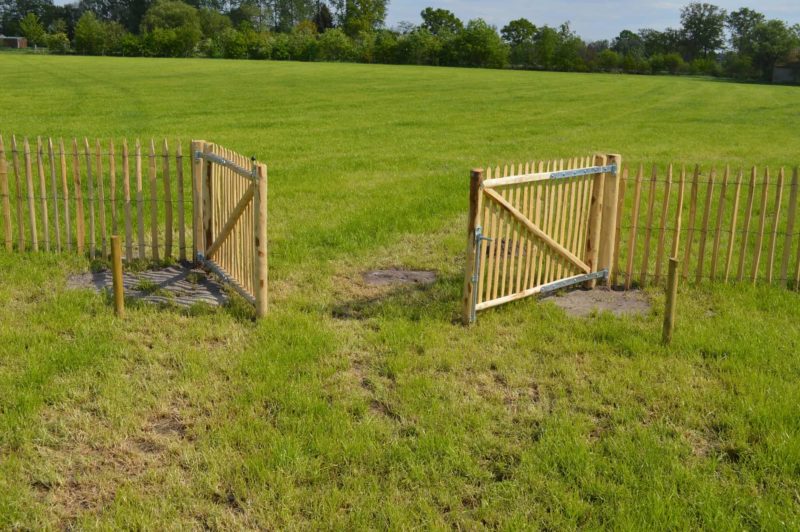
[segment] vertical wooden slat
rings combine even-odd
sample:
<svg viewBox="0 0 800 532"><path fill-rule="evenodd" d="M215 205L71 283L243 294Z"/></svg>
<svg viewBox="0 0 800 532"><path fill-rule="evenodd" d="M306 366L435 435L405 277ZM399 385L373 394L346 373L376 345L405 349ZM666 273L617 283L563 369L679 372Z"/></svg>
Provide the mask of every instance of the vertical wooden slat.
<svg viewBox="0 0 800 532"><path fill-rule="evenodd" d="M130 182L129 151L127 139L123 139L123 157L122 161L123 177L123 194L124 208L123 212L125 229L125 233L126 261L131 262L133 259L133 241Z"/></svg>
<svg viewBox="0 0 800 532"><path fill-rule="evenodd" d="M16 210L16 221L18 237L17 247L19 251L24 251L26 247L25 242L23 219L22 188L19 160L19 151L15 135L12 135L12 164L14 172L15 180Z"/></svg>
<svg viewBox="0 0 800 532"><path fill-rule="evenodd" d="M488 276L488 272L491 244L488 240L484 242L480 259L480 265L478 291L478 304L488 299L485 292L486 280ZM481 196L480 201L481 206L480 211L482 218L481 226L483 231L483 235L492 239L491 214L491 202L487 203L483 201L483 192L479 191Z"/></svg>
<svg viewBox="0 0 800 532"><path fill-rule="evenodd" d="M759 228L756 240L756 244L755 253L752 271L752 282L754 283L758 280L758 276L762 251L762 246L766 223L768 194L768 189L770 178L769 168L767 166L765 169L760 208L760 215Z"/></svg>
<svg viewBox="0 0 800 532"><path fill-rule="evenodd" d="M82 186L80 168L80 160L77 139L73 137L73 177L76 206L76 222L75 226L76 236L76 246L79 254L83 255L85 251L85 217Z"/></svg>
<svg viewBox="0 0 800 532"><path fill-rule="evenodd" d="M92 173L92 156L89 150L89 139L84 137L83 141L84 147L84 152L86 156L86 183L87 197L89 201L89 239L90 244L89 251L89 258L94 259L97 248L97 242L95 232L95 224L94 199L95 185Z"/></svg>
<svg viewBox="0 0 800 532"><path fill-rule="evenodd" d="M697 198L698 194L700 169L697 164L694 171L691 194L690 203L689 219L687 231L687 239L682 268L682 277L684 281L688 277L689 265L691 257L695 230Z"/></svg>
<svg viewBox="0 0 800 532"><path fill-rule="evenodd" d="M699 247L698 262L696 273L696 282L700 284L703 274L707 239L712 203L713 191L715 182L716 170L712 167L707 183L706 198L703 215L702 222L701 238Z"/></svg>
<svg viewBox="0 0 800 532"><path fill-rule="evenodd" d="M89 222L90 244L90 259L94 259L96 254L96 238L95 215L95 186L92 169L92 162L88 138L84 138L84 147L86 163L87 181L87 197L89 205Z"/></svg>
<svg viewBox="0 0 800 532"><path fill-rule="evenodd" d="M201 189L203 202L202 239L202 247L203 251L213 243L213 222L215 214L212 208L212 202L217 200L212 196L213 192L212 184L213 186L214 169L212 164L205 162L203 166L204 170L203 181ZM206 143L204 149L208 153L213 153L214 145Z"/></svg>
<svg viewBox="0 0 800 532"><path fill-rule="evenodd" d="M60 166L61 176L62 194L64 206L65 238L65 246L67 251L71 251L72 245L71 217L70 212L70 199L68 181L68 177L66 151L63 138L59 138Z"/></svg>
<svg viewBox="0 0 800 532"><path fill-rule="evenodd" d="M186 251L186 239L184 195L185 191L183 169L182 143L178 140L176 151L176 163L177 197L178 220L179 232L178 236L179 240L179 258L182 262L187 260Z"/></svg>
<svg viewBox="0 0 800 532"><path fill-rule="evenodd" d="M54 148L52 138L48 138L48 156L50 169L51 183L51 187L53 195L54 230L55 234L56 248L57 252L62 252L62 246L59 207L58 188L58 184Z"/></svg>
<svg viewBox="0 0 800 532"><path fill-rule="evenodd" d="M149 156L149 182L150 204L152 258L155 262L160 260L158 234L158 195L156 169L156 153L154 139L151 138Z"/></svg>
<svg viewBox="0 0 800 532"><path fill-rule="evenodd" d="M35 207L35 192L34 188L31 155L29 142L26 136L24 139L24 153L25 171L27 186L27 203L29 219L29 225L31 232L31 239L33 250L39 251L38 240L37 221Z"/></svg>
<svg viewBox="0 0 800 532"><path fill-rule="evenodd" d="M784 249L780 273L780 279L782 283L786 283L788 266L792 247L792 243L794 230L797 205L798 189L798 167L794 168L791 184L788 210L786 234L784 241Z"/></svg>
<svg viewBox="0 0 800 532"><path fill-rule="evenodd" d="M142 168L142 159L141 144L138 138L135 145L135 168L136 190L137 214L138 258L143 261L146 257L144 233L144 208Z"/></svg>
<svg viewBox="0 0 800 532"><path fill-rule="evenodd" d="M642 265L640 273L640 283L642 287L646 285L649 268L650 251L654 214L654 202L656 191L657 176L658 170L656 165L653 165L651 176L647 211L646 216L645 235L643 256Z"/></svg>
<svg viewBox="0 0 800 532"><path fill-rule="evenodd" d="M0 199L2 202L2 209L4 228L4 240L6 250L10 252L13 248L13 231L11 219L10 198L9 194L8 175L7 162L3 140L0 134Z"/></svg>
<svg viewBox="0 0 800 532"><path fill-rule="evenodd" d="M780 219L784 181L785 176L783 166L779 171L776 191L773 224L773 228L769 246L769 254L767 264L767 282L772 283L773 279L773 275L775 255Z"/></svg>
<svg viewBox="0 0 800 532"><path fill-rule="evenodd" d="M714 241L712 249L712 257L710 277L712 281L716 280L717 267L718 263L719 252L722 230L722 224L725 210L726 198L726 194L728 186L730 174L730 170L729 166L726 166L720 195L720 199L717 214L717 219L715 228Z"/></svg>
<svg viewBox="0 0 800 532"><path fill-rule="evenodd" d="M40 201L42 212L43 235L44 239L45 249L49 253L51 249L50 242L49 219L46 183L44 167L44 156L43 145L41 141L41 137L37 137L37 170L39 179Z"/></svg>
<svg viewBox="0 0 800 532"><path fill-rule="evenodd" d="M635 181L634 196L632 208L631 221L630 238L628 242L626 271L625 286L625 290L629 290L632 282L634 258L636 249L637 232L640 207L641 193L643 177L643 165L640 164Z"/></svg>
<svg viewBox="0 0 800 532"><path fill-rule="evenodd" d="M743 173L741 168L740 168L737 175L732 208L730 228L725 270L724 282L728 283L732 260L733 250L736 238L736 230L740 196L741 187L743 179Z"/></svg>
<svg viewBox="0 0 800 532"><path fill-rule="evenodd" d="M748 194L745 216L745 221L743 229L742 243L741 244L737 280L742 281L744 276L745 262L747 254L747 245L749 237L753 206L754 204L757 169L754 165L751 171L751 175L749 184L750 186Z"/></svg>
<svg viewBox="0 0 800 532"><path fill-rule="evenodd" d="M682 217L684 202L686 175L685 165L682 165L680 179L678 189L678 194L675 218L673 239L670 257L677 260L679 252L681 230L682 224Z"/></svg>
<svg viewBox="0 0 800 532"><path fill-rule="evenodd" d="M99 196L98 198L101 248L101 256L105 259L107 255L107 237L106 214L106 203L103 171L102 158L102 150L100 140L96 138L95 148L96 170L97 170L96 181Z"/></svg>
<svg viewBox="0 0 800 532"><path fill-rule="evenodd" d="M173 214L172 195L170 177L170 160L167 139L165 138L163 142L163 169L164 193L165 215L165 259L168 260L172 257L173 237Z"/></svg>
<svg viewBox="0 0 800 532"><path fill-rule="evenodd" d="M662 263L664 258L665 236L667 222L671 196L671 192L673 173L673 166L670 164L667 171L667 176L664 185L664 191L662 201L662 211L660 221L659 235L657 244L656 261L654 280L655 285L660 285L662 269Z"/></svg>
<svg viewBox="0 0 800 532"><path fill-rule="evenodd" d="M626 167L622 170L617 208L617 213L614 250L613 255L613 271L612 286L619 286L618 278L620 269L620 263L621 233L628 177L628 168Z"/></svg>
<svg viewBox="0 0 800 532"><path fill-rule="evenodd" d="M119 226L118 222L117 187L116 164L116 159L115 148L113 139L109 139L109 155L110 189L110 207L112 227L112 234L118 235Z"/></svg>

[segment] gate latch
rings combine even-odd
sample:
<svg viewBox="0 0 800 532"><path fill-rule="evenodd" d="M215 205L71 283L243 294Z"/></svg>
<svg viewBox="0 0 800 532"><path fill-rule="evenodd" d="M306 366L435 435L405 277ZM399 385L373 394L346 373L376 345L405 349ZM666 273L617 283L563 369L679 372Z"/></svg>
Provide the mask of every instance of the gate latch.
<svg viewBox="0 0 800 532"><path fill-rule="evenodd" d="M475 254L475 260L472 279L472 302L470 316L470 323L474 322L476 318L476 310L478 295L477 284L478 284L483 252L482 250L484 241L492 241L492 238L484 236L482 232L482 227L479 226L475 228L475 245L476 249Z"/></svg>

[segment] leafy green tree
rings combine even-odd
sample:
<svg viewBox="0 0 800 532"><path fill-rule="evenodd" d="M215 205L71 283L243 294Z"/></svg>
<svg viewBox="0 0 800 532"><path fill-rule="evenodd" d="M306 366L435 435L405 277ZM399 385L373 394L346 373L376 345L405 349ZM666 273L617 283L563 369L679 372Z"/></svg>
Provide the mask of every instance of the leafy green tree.
<svg viewBox="0 0 800 532"><path fill-rule="evenodd" d="M785 22L778 20L768 20L757 25L752 32L752 51L753 65L760 73L763 80L771 80L774 67L778 61L786 58L792 50L800 45L800 40L797 35Z"/></svg>
<svg viewBox="0 0 800 532"><path fill-rule="evenodd" d="M48 49L51 53L60 54L65 54L69 52L70 48L70 42L66 33L62 32L56 32L47 36L46 40Z"/></svg>
<svg viewBox="0 0 800 532"><path fill-rule="evenodd" d="M439 64L442 47L441 41L426 28L420 27L402 36L398 40L396 49L397 57L397 61L402 64L431 65Z"/></svg>
<svg viewBox="0 0 800 532"><path fill-rule="evenodd" d="M380 30L375 33L374 58L376 62L383 63L394 63L398 62L398 36L394 31L388 30Z"/></svg>
<svg viewBox="0 0 800 532"><path fill-rule="evenodd" d="M75 49L79 54L90 55L102 55L105 38L104 26L91 11L87 11L79 19L75 27L75 35L74 39L75 45Z"/></svg>
<svg viewBox="0 0 800 532"><path fill-rule="evenodd" d="M438 36L445 34L455 34L462 30L464 26L462 21L451 11L444 9L436 9L429 7L421 11L421 17L423 21L421 27L425 28L433 35Z"/></svg>
<svg viewBox="0 0 800 532"><path fill-rule="evenodd" d="M146 12L142 22L142 30L148 50L152 55L172 57L188 56L192 55L202 35L199 15L197 10L191 6L179 0L159 0Z"/></svg>
<svg viewBox="0 0 800 532"><path fill-rule="evenodd" d="M46 31L38 16L34 13L30 11L20 22L20 28L22 33L27 39L30 44L36 46L44 45L46 41Z"/></svg>
<svg viewBox="0 0 800 532"><path fill-rule="evenodd" d="M534 58L536 67L545 70L551 70L555 68L555 60L557 48L559 44L560 38L558 33L555 29L545 25L539 28L535 37Z"/></svg>
<svg viewBox="0 0 800 532"><path fill-rule="evenodd" d="M747 8L742 8L730 13L727 17L725 22L730 34L730 42L733 50L740 54L744 54L748 55L752 54L752 44L754 40L754 33L757 26L765 22L765 15Z"/></svg>
<svg viewBox="0 0 800 532"><path fill-rule="evenodd" d="M318 59L325 61L351 61L354 56L354 50L353 41L339 28L326 30L319 38L319 46Z"/></svg>
<svg viewBox="0 0 800 532"><path fill-rule="evenodd" d="M726 18L726 11L712 4L695 2L684 7L681 12L681 20L687 48L690 58L702 57L707 58L724 46L724 30Z"/></svg>
<svg viewBox="0 0 800 532"><path fill-rule="evenodd" d="M515 46L528 43L533 43L537 30L536 26L531 22L523 17L509 22L501 31L501 35L504 41L511 46Z"/></svg>
<svg viewBox="0 0 800 532"><path fill-rule="evenodd" d="M201 31L204 37L212 38L224 31L224 30L232 27L232 23L229 17L215 10L208 8L202 8L198 10L198 15Z"/></svg>
<svg viewBox="0 0 800 532"><path fill-rule="evenodd" d="M605 49L598 54L597 61L597 65L600 70L607 71L613 71L620 67L621 57L616 51L609 49Z"/></svg>
<svg viewBox="0 0 800 532"><path fill-rule="evenodd" d="M327 4L318 2L318 5L314 15L313 21L317 27L317 32L321 34L325 32L325 31L334 27L333 15Z"/></svg>
<svg viewBox="0 0 800 532"><path fill-rule="evenodd" d="M368 32L376 30L383 26L386 16L388 4L388 0L337 0L333 3L339 6L339 10L341 22L340 23L346 34L352 37L356 36L361 32Z"/></svg>
<svg viewBox="0 0 800 532"><path fill-rule="evenodd" d="M641 36L629 30L624 30L611 42L611 49L623 56L644 57L645 55L645 46L644 41Z"/></svg>
<svg viewBox="0 0 800 532"><path fill-rule="evenodd" d="M534 41L537 30L536 26L531 22L523 17L512 21L502 28L501 32L502 40L510 46L510 60L512 65L531 67L535 64Z"/></svg>
<svg viewBox="0 0 800 532"><path fill-rule="evenodd" d="M508 46L502 41L495 27L491 26L482 19L475 19L469 21L464 30L459 33L453 41L454 55L458 66L493 68L503 68L508 64L509 56Z"/></svg>

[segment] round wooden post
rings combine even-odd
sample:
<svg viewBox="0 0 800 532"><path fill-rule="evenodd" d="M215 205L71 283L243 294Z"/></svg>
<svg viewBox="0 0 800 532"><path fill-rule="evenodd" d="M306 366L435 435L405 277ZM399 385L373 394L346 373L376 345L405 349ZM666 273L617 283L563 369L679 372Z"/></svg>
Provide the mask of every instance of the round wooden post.
<svg viewBox="0 0 800 532"><path fill-rule="evenodd" d="M260 163L257 167L257 181L254 194L255 228L255 285L256 313L259 318L266 315L268 308L268 257L267 234L268 213L267 208L268 177L266 165Z"/></svg>
<svg viewBox="0 0 800 532"><path fill-rule="evenodd" d="M662 336L662 342L666 345L670 344L673 336L678 282L679 277L677 273L680 260L674 257L669 259L669 263L664 320Z"/></svg>
<svg viewBox="0 0 800 532"><path fill-rule="evenodd" d="M111 239L113 288L115 313L121 319L124 315L124 294L123 279L122 260L121 241L119 235L113 235Z"/></svg>
<svg viewBox="0 0 800 532"><path fill-rule="evenodd" d="M462 320L465 325L472 323L472 306L474 295L476 288L474 280L475 276L478 272L474 272L475 264L476 245L475 236L475 230L478 225L480 188L483 181L483 169L476 169L471 171L470 178L470 188L467 236L467 246L465 270L464 288L462 304Z"/></svg>

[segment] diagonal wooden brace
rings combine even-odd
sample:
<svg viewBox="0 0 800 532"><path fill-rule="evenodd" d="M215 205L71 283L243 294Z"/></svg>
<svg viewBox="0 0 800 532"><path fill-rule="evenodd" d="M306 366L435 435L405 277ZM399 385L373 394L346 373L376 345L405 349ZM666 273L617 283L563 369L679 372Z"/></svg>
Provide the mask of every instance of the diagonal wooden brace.
<svg viewBox="0 0 800 532"><path fill-rule="evenodd" d="M230 234L244 211L252 200L255 192L255 184L250 184L242 197L235 207L230 216L211 245L205 253L205 259L211 259L221 246Z"/></svg>
<svg viewBox="0 0 800 532"><path fill-rule="evenodd" d="M558 243L527 218L518 210L504 199L501 195L491 189L484 188L483 193L493 200L506 210L532 233L549 247L585 273L591 272L591 268L571 252Z"/></svg>

